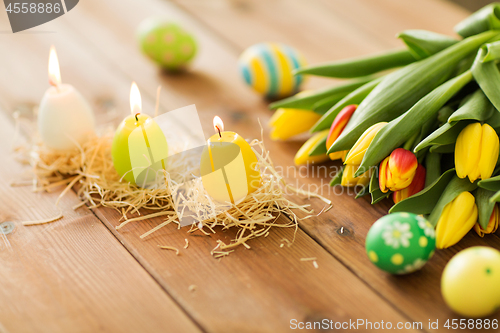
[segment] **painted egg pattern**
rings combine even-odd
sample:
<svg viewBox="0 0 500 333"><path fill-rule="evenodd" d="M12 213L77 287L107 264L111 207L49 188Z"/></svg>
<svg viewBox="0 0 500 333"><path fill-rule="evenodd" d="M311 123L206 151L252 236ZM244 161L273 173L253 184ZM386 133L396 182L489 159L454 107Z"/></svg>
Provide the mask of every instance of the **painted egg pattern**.
<svg viewBox="0 0 500 333"><path fill-rule="evenodd" d="M196 42L192 35L187 32L177 24L152 19L148 19L141 24L138 29L139 40L142 51L152 60L162 67L172 70L178 70L183 68L195 57L197 50Z"/></svg>
<svg viewBox="0 0 500 333"><path fill-rule="evenodd" d="M436 241L435 236L435 231L432 225L423 217L410 213L403 212L386 215L375 222L369 231L366 240L366 251L370 261L383 270L393 274L407 274L419 270L434 254Z"/></svg>
<svg viewBox="0 0 500 333"><path fill-rule="evenodd" d="M277 98L289 96L297 92L302 84L303 77L299 75L293 75L292 71L307 64L303 56L293 48L283 44L271 43L260 43L252 46L245 50L239 60L239 65L240 71L246 83L256 91L269 98Z"/></svg>
<svg viewBox="0 0 500 333"><path fill-rule="evenodd" d="M454 311L463 316L476 318L490 315L500 308L500 252L494 248L482 246L474 246L461 251L457 254L449 261L444 270L441 279L441 291L446 304Z"/></svg>

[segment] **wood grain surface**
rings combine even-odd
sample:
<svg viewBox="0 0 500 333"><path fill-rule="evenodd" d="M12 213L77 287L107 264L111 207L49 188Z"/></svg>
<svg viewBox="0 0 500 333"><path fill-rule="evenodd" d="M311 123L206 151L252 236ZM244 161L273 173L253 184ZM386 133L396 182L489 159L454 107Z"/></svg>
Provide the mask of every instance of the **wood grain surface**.
<svg viewBox="0 0 500 333"><path fill-rule="evenodd" d="M199 330L191 320L93 214L87 209L73 211L72 207L81 201L71 192L61 200L58 208L54 205L59 193L33 193L30 187L10 187L11 182L22 178L19 165L9 151L15 135L14 127L4 114L0 114L0 152L3 157L0 167L0 207L1 221L12 221L16 227L12 233L0 236L0 279L2 286L0 290L0 331L11 332L119 332L158 331L170 325L175 331L198 332ZM23 226L22 221L41 220L57 216L61 210L65 217L54 223L36 226Z"/></svg>
<svg viewBox="0 0 500 333"><path fill-rule="evenodd" d="M60 203L66 218L49 226L21 227L8 237L15 252L0 247L0 255L9 264L0 268L0 278L10 285L1 291L0 310L0 330L13 331L107 331L181 332L201 329L210 332L280 332L289 330L291 318L301 321L366 319L372 322L422 322L426 332L428 320L457 318L445 305L440 295L439 281L442 270L450 257L464 247L483 244L498 247L500 241L496 235L482 239L471 233L457 247L439 252L420 272L403 277L394 277L380 271L368 261L364 249L364 240L371 223L387 212L388 202L372 207L366 198L355 201L352 194L339 194L327 185L330 178L316 166L308 170L308 177L295 173L287 178L297 186L320 190L333 201L334 208L324 215L301 222L292 247L281 245L294 238L294 229L273 229L268 237L249 241L251 249L239 248L227 258L216 260L210 254L218 239L228 242L234 235L233 231L219 232L209 237L168 226L144 240L138 237L163 220L153 219L115 230L119 217L115 211L106 209L70 211L79 200L72 193ZM73 84L95 106L99 123L116 124L129 113L128 96L131 81L135 80L141 89L145 112L152 115L156 86L162 84L161 112L196 103L206 136L212 135L212 117L218 114L228 128L248 138L260 137L259 119L264 126L266 144L276 165L293 170L293 156L305 138L284 142L273 142L268 139L266 123L271 115L266 102L244 85L237 70L237 58L244 48L258 42L270 40L287 43L301 50L312 63L372 53L402 46L394 36L400 30L418 28L451 34L453 25L468 14L462 9L443 1L355 0L351 1L243 0L106 1L86 0L66 15L30 32L0 35L5 52L0 53L3 73L0 77L0 104L8 115L16 111L29 119L32 106L37 104L47 86L47 60L49 45L54 44L58 51L63 81ZM196 35L201 49L190 71L181 75L169 75L160 71L140 53L135 36L136 25L149 16L161 16L178 22ZM17 220L41 218L57 212L53 204L58 194L32 194L29 188L11 188L8 182L20 172L8 152L9 146L3 146L4 160L0 166L5 172L0 188L5 209ZM13 123L4 116L0 126L4 140L12 137ZM334 84L335 80L313 79L306 85L311 88ZM310 203L317 213L322 209L322 202L295 198L302 203ZM170 245L181 249L181 255L159 249L157 245ZM0 30L9 31L6 13L0 13ZM300 258L317 257L318 268ZM189 249L183 249L185 239L189 240ZM330 163L327 170L333 170L338 164ZM31 204L22 205L20 198Z"/></svg>
<svg viewBox="0 0 500 333"><path fill-rule="evenodd" d="M392 203L387 201L374 206L370 205L368 197L353 201L353 195L330 195L335 207L329 214L301 222L302 229L316 240L324 247L399 309L415 320L425 322L429 319L444 322L449 318L460 318L447 308L440 294L440 277L445 265L454 254L467 247L478 245L492 246L498 248L500 240L496 234L481 239L473 230L457 245L450 249L439 251L429 263L420 272L400 277L382 273L372 265L365 254L364 240L371 225L376 219L385 214ZM357 43L357 55L371 53L371 43L362 44L364 40L376 41L381 49L400 48L402 44L396 37L397 33L406 29L425 29L453 36L453 26L469 14L464 9L444 1L423 0L418 2L384 0L380 1L356 0L348 1L317 1L323 7L322 15L331 17L331 21L342 20L343 28L362 32L364 38ZM286 36L286 42L291 45L305 45L309 36L320 35L329 42L330 49L325 53L319 48L300 48L307 58L319 58L330 55L330 60L350 57L344 53L337 57L334 53L337 45L342 45L342 50L349 51L348 45L337 40L346 32L331 25L323 33L315 26L319 24L313 20L311 30L309 25L298 28L294 19L287 20L282 18L279 22L266 21L267 32L254 32L251 27L260 25L260 18L266 13L275 12L278 1L266 2L239 2L239 7L230 2L221 1L211 2L180 0L174 0L186 10L222 35L241 52L257 39L264 40L266 35L279 31L298 31ZM323 169L315 172L313 167L308 173L317 177L300 178L300 184L306 184L312 188L316 185L329 193L335 191L327 187L330 177L324 177ZM272 149L273 153L287 149L286 153L278 157L279 162L286 166L293 166L293 154L301 144L293 145L287 142ZM287 7L299 6L301 1L288 1ZM228 29L236 20L237 16L240 29ZM304 7L300 12L306 15L311 9ZM321 209L317 202L312 201L313 208ZM240 32L252 30L251 37ZM491 318L500 318L498 314ZM245 3L249 6L240 6Z"/></svg>

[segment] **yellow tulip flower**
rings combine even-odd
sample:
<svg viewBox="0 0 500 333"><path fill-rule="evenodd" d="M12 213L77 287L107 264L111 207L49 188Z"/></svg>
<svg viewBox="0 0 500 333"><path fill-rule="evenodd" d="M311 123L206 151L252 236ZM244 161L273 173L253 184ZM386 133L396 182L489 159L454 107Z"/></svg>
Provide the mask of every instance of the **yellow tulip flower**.
<svg viewBox="0 0 500 333"><path fill-rule="evenodd" d="M278 108L274 113L269 122L271 129L270 137L274 140L286 140L296 135L309 131L312 127L321 117L321 115L309 110L282 108Z"/></svg>
<svg viewBox="0 0 500 333"><path fill-rule="evenodd" d="M371 126L371 127L366 130L356 142L347 155L345 160L345 164L352 165L360 165L363 158L370 144L373 140L375 136L388 122L381 122Z"/></svg>
<svg viewBox="0 0 500 333"><path fill-rule="evenodd" d="M360 186L365 186L369 183L371 176L371 170L369 170L364 173L360 176L355 178L354 175L357 170L359 166L360 165L345 165L343 171L341 182L342 187L343 186L349 187Z"/></svg>
<svg viewBox="0 0 500 333"><path fill-rule="evenodd" d="M298 165L310 163L319 163L330 159L325 155L309 156L309 154L314 147L321 141L327 137L329 130L325 130L320 132L315 133L311 138L307 140L297 152L294 159L294 164Z"/></svg>
<svg viewBox="0 0 500 333"><path fill-rule="evenodd" d="M476 205L474 196L468 192L462 192L452 201L445 206L437 224L436 231L436 247L439 249L447 248L455 244L463 238L472 228L476 222L478 217L478 210Z"/></svg>
<svg viewBox="0 0 500 333"><path fill-rule="evenodd" d="M495 131L489 124L481 124L477 122L467 126L462 130L457 139L455 149L455 166L458 177L463 178L468 177L472 183L477 179L486 179L491 177L497 161L499 153L499 138Z"/></svg>

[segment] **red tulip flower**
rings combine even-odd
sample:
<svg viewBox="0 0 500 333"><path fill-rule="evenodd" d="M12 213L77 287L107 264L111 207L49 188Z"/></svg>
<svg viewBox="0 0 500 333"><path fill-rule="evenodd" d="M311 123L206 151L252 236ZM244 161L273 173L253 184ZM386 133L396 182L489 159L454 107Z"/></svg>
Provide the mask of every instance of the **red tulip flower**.
<svg viewBox="0 0 500 333"><path fill-rule="evenodd" d="M424 189L425 185L426 169L419 163L415 173L414 178L409 186L401 190L395 191L393 194L393 199L394 203L398 203L400 201L412 196L417 193Z"/></svg>
<svg viewBox="0 0 500 333"><path fill-rule="evenodd" d="M386 158L380 163L379 178L379 186L382 192L385 193L389 191L398 191L410 186L415 175L418 164L417 158L411 151L401 148L397 148Z"/></svg>
<svg viewBox="0 0 500 333"><path fill-rule="evenodd" d="M336 117L333 122L329 133L327 138L326 145L327 150L329 149L342 132L347 124L349 120L357 108L357 105L348 105L341 110ZM334 160L339 159L345 156L346 152L345 151L342 151L329 154L330 159Z"/></svg>

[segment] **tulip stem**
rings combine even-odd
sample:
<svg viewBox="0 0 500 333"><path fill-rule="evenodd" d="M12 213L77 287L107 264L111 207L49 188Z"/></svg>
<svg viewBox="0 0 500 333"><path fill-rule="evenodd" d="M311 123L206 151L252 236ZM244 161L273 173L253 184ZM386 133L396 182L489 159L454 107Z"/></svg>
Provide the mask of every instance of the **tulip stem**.
<svg viewBox="0 0 500 333"><path fill-rule="evenodd" d="M413 147L416 139L417 139L419 133L417 131L406 141L403 147L404 149L408 150L413 151Z"/></svg>

